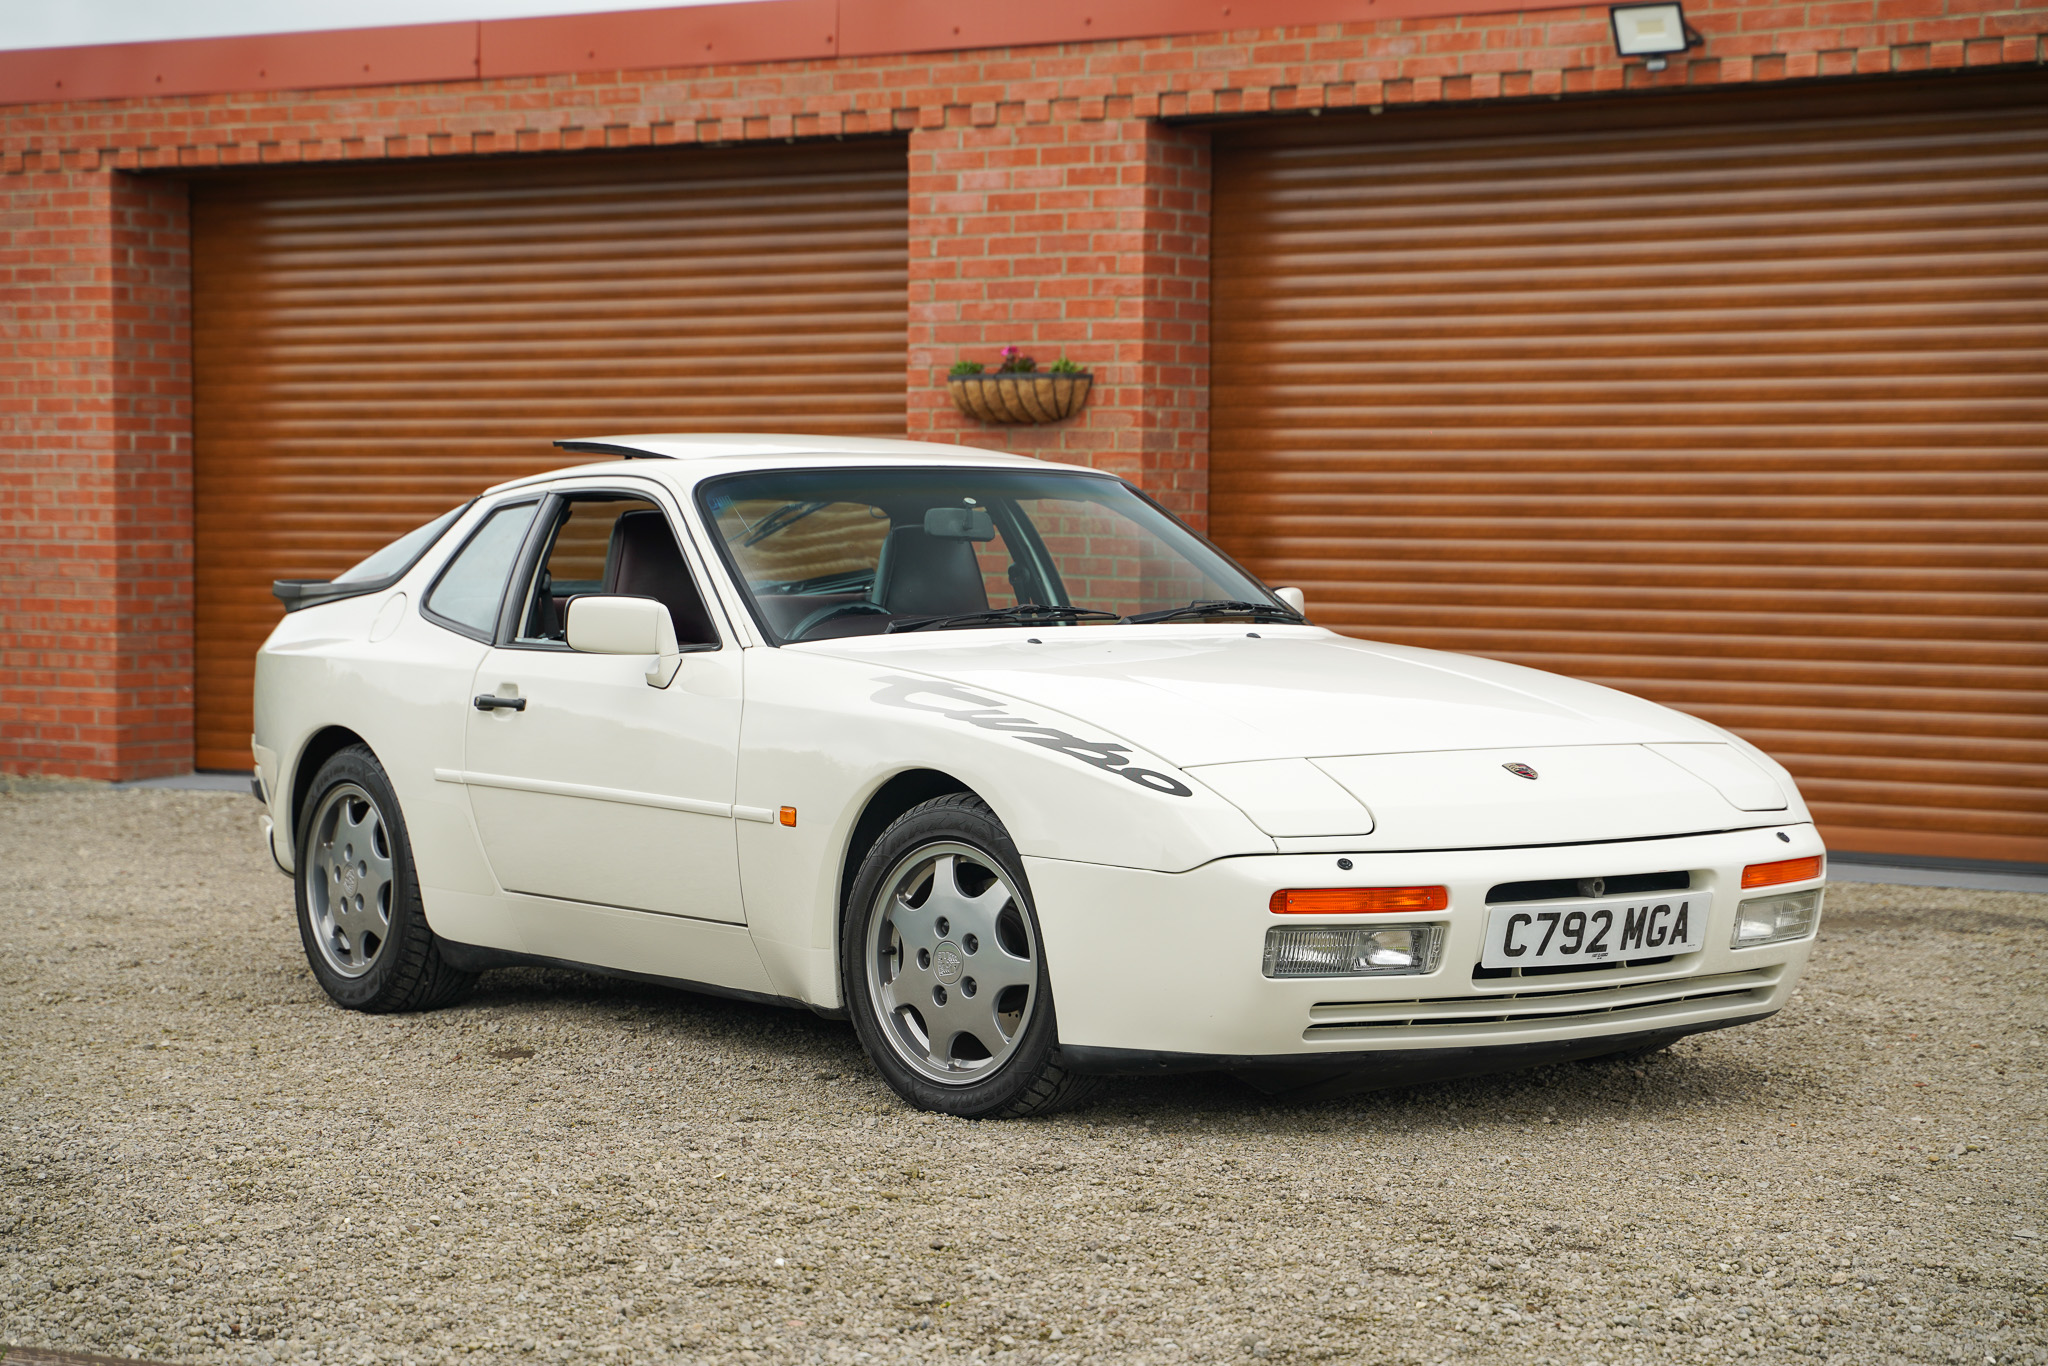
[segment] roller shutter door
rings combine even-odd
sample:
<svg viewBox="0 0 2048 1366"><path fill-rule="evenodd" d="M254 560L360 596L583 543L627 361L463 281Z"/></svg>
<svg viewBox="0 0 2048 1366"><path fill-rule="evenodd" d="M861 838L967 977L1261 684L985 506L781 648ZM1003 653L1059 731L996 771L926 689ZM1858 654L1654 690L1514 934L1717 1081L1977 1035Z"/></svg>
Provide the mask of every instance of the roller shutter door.
<svg viewBox="0 0 2048 1366"><path fill-rule="evenodd" d="M2025 81L1882 82L1828 90L1657 96L1298 123L1219 135L1215 161L1212 533L1271 582L1303 585L1318 621L1359 636L1493 656L1612 685L1685 709L1744 734L1790 766L1838 850L2048 862L2048 179L2048 83Z"/></svg>
<svg viewBox="0 0 2048 1366"><path fill-rule="evenodd" d="M905 432L907 163L904 144L893 139L815 147L681 151L225 177L193 184L198 762L202 767L247 767L253 654L280 614L267 589L274 578L327 576L496 481L576 462L548 445L553 438L597 432L755 430L900 437Z"/></svg>

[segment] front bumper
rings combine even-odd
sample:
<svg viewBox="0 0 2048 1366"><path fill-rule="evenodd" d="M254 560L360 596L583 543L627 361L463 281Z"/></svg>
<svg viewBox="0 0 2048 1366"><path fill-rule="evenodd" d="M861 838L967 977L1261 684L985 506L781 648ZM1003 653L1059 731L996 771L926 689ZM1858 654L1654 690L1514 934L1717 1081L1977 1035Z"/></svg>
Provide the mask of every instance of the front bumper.
<svg viewBox="0 0 2048 1366"><path fill-rule="evenodd" d="M1743 866L1825 852L1812 825L1801 824L1699 836L1539 848L1347 855L1354 867L1340 871L1335 853L1230 857L1178 874L1025 857L1058 1013L1061 1048L1084 1070L1147 1071L1192 1067L1361 1066L1390 1050L1429 1051L1450 1071L1492 1070L1520 1051L1532 1061L1613 1051L1759 1018L1783 1008L1804 970L1813 939L1739 949L1730 946ZM1477 978L1490 888L1506 882L1690 871L1693 889L1713 896L1704 948L1658 963L1509 978ZM1447 927L1437 970L1427 974L1275 980L1261 973L1265 932L1283 921L1308 925L1437 920ZM1449 909L1433 915L1277 917L1266 906L1279 888L1403 886L1447 885ZM1468 1066L1449 1066L1474 1051L1508 1050ZM1809 881L1767 889L1771 894L1819 885Z"/></svg>
<svg viewBox="0 0 2048 1366"><path fill-rule="evenodd" d="M1319 1098L1420 1083L1432 1083L1610 1055L1652 1051L1689 1034L1752 1022L1766 1017L1755 1015L1713 1020L1684 1027L1522 1043L1498 1043L1465 1047L1384 1049L1312 1055L1228 1056L1061 1046L1061 1061L1074 1072L1096 1075L1137 1076L1225 1070L1270 1093L1285 1093L1291 1098Z"/></svg>

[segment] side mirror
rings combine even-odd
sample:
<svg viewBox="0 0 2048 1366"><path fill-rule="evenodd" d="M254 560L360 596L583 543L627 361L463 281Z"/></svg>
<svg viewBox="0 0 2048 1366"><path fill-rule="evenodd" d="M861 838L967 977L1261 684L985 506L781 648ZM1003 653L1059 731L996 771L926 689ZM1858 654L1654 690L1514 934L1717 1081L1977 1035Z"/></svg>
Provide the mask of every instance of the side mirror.
<svg viewBox="0 0 2048 1366"><path fill-rule="evenodd" d="M1305 595L1299 587L1281 587L1274 590L1275 596L1282 602L1299 614L1306 615Z"/></svg>
<svg viewBox="0 0 2048 1366"><path fill-rule="evenodd" d="M646 677L650 686L665 688L673 680L682 660L668 607L651 598L624 596L588 595L571 599L564 633L571 649L581 652L614 655L657 656Z"/></svg>

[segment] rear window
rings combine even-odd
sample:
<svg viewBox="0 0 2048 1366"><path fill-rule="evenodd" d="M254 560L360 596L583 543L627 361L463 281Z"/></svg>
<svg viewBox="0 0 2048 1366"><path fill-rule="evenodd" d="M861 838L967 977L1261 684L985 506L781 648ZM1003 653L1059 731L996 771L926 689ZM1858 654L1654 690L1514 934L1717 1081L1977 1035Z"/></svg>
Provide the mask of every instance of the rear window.
<svg viewBox="0 0 2048 1366"><path fill-rule="evenodd" d="M359 583L395 577L411 567L472 504L465 503L426 524L408 532L335 577L331 583Z"/></svg>

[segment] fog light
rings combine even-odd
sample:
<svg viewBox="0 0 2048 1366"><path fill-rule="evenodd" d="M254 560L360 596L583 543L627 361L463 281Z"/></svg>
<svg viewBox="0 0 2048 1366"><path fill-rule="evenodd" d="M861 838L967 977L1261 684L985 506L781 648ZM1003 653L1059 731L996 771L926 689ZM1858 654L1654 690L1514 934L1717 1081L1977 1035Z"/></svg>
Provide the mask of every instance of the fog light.
<svg viewBox="0 0 2048 1366"><path fill-rule="evenodd" d="M1813 933L1816 928L1822 899L1821 888L1797 893L1745 900L1738 905L1731 947L1748 947L1803 938Z"/></svg>
<svg viewBox="0 0 2048 1366"><path fill-rule="evenodd" d="M1266 935L1263 972L1268 978L1343 977L1372 975L1425 974L1436 970L1444 929L1437 923L1395 925L1309 928L1271 928Z"/></svg>

